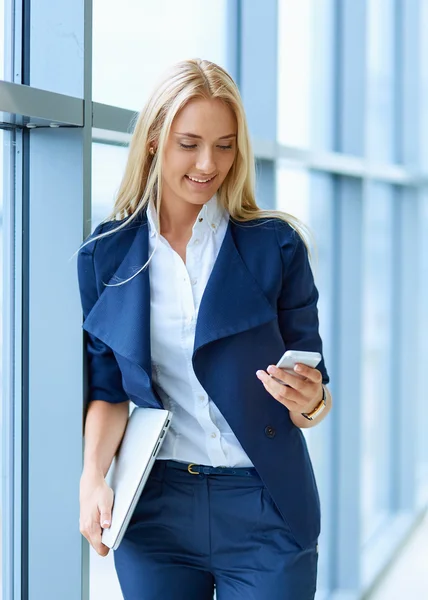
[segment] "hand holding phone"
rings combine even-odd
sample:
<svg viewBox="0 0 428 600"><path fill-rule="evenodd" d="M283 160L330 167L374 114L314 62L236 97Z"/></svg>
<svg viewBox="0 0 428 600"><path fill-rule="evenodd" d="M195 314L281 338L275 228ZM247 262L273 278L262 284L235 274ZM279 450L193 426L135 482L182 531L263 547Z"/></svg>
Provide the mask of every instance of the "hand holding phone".
<svg viewBox="0 0 428 600"><path fill-rule="evenodd" d="M316 368L322 358L321 354L317 352L313 352L292 350L289 350L285 352L276 365L279 368L283 369L297 377L302 377L294 371L295 365L299 363L303 364L312 368Z"/></svg>
<svg viewBox="0 0 428 600"><path fill-rule="evenodd" d="M287 350L275 366L269 365L266 372L261 370L256 371L256 375L262 382L267 392L276 400L285 406L292 413L300 413L310 420L322 410L321 403L326 407L325 394L321 384L322 380L320 372L315 370L322 358L321 353L293 350ZM302 369L306 376L294 371L297 364L302 365ZM314 411L314 402L317 402L316 406Z"/></svg>

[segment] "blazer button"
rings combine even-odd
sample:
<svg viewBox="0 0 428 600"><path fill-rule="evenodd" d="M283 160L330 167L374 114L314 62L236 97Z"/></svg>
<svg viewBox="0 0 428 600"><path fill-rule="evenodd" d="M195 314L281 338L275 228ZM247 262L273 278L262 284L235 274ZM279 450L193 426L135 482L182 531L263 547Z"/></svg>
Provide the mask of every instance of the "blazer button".
<svg viewBox="0 0 428 600"><path fill-rule="evenodd" d="M276 434L276 430L271 426L266 426L265 431L266 436L269 438L274 438Z"/></svg>

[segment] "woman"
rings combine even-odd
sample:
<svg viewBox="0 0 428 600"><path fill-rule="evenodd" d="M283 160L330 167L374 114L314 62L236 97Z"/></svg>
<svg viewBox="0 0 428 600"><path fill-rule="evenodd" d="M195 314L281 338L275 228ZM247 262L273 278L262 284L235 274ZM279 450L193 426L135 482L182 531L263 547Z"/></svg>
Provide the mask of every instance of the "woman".
<svg viewBox="0 0 428 600"><path fill-rule="evenodd" d="M123 540L113 558L125 600L211 599L215 585L218 600L310 600L315 595L320 514L317 488L301 428L318 424L330 410L331 398L323 385L329 381L323 361L314 369L300 365L298 378L273 366L287 348L323 352L318 330L317 293L298 221L280 212L259 210L254 197L254 163L242 101L235 83L221 67L207 61L191 60L178 63L159 84L139 116L130 145L128 161L113 212L79 251L79 280L85 323L90 402L86 418L84 466L81 481L81 532L103 557L109 551L101 542L102 527L109 527L113 495L104 479L123 434L131 400L137 405L171 409L174 413L170 429Z"/></svg>

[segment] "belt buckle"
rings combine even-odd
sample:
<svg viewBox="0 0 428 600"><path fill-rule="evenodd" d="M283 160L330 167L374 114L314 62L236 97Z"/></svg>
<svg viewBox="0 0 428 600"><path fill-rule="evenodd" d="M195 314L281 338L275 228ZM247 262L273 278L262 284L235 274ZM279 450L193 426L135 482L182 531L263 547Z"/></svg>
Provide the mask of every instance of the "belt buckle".
<svg viewBox="0 0 428 600"><path fill-rule="evenodd" d="M192 467L196 465L194 463L190 463L187 468L188 472L193 475L198 475L199 473L195 471L192 470Z"/></svg>

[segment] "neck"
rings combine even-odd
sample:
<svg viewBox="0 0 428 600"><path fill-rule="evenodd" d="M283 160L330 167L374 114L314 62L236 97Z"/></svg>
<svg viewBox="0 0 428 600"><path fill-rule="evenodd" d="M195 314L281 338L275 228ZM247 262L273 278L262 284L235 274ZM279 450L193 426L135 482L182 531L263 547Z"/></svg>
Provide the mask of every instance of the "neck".
<svg viewBox="0 0 428 600"><path fill-rule="evenodd" d="M168 198L163 197L161 202L160 215L160 226L162 235L168 235L177 238L181 238L184 236L188 236L192 229L196 219L203 205L198 205L189 203L178 198L169 200Z"/></svg>

